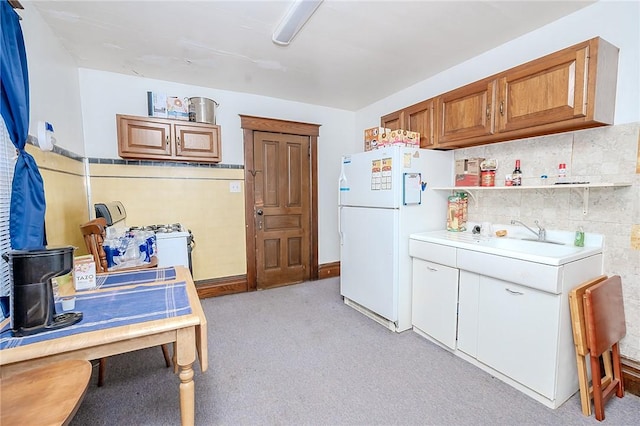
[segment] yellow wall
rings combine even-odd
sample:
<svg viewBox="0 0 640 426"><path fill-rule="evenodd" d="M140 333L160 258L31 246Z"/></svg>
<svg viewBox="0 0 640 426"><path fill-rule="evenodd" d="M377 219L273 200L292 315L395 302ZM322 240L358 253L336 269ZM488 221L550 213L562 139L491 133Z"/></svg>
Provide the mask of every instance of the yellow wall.
<svg viewBox="0 0 640 426"><path fill-rule="evenodd" d="M194 280L200 280L245 274L246 270L243 170L205 167L91 164L89 169L92 204L117 200L121 201L126 209L128 226L181 222L193 232L196 243L193 254ZM241 182L242 193L231 193L228 186L231 181Z"/></svg>
<svg viewBox="0 0 640 426"><path fill-rule="evenodd" d="M118 200L123 203L127 211L127 226L181 222L193 232L196 243L192 256L195 281L245 274L246 268L243 170L237 169L179 166L154 166L90 164L89 171L90 178L91 204ZM70 245L77 247L76 255L87 254L86 247L78 226L94 216L93 211L89 215L88 208L86 182L83 162L50 152L44 152L28 144L27 151L33 155L43 177L47 207L45 219L49 246ZM231 181L240 182L242 192L232 194L228 188Z"/></svg>
<svg viewBox="0 0 640 426"><path fill-rule="evenodd" d="M87 254L86 247L78 225L88 220L86 192L83 163L52 152L44 152L33 146L27 144L27 150L35 159L43 179L45 191L46 206L45 221L48 246L72 245L77 247L76 255Z"/></svg>

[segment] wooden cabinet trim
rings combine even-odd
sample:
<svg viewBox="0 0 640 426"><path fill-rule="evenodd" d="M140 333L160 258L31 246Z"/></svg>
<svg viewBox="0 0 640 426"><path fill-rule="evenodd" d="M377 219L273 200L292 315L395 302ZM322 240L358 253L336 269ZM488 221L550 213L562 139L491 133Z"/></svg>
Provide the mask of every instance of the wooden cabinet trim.
<svg viewBox="0 0 640 426"><path fill-rule="evenodd" d="M260 131L311 136L319 136L319 129L320 125L314 124L266 118L244 115L240 115L241 121L241 128L254 131Z"/></svg>

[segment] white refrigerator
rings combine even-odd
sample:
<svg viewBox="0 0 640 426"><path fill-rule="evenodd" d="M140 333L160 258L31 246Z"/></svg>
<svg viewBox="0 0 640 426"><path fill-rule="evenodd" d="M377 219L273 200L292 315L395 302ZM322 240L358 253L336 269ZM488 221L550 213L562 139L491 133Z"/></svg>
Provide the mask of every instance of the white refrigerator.
<svg viewBox="0 0 640 426"><path fill-rule="evenodd" d="M446 228L447 191L436 191L431 188L453 186L454 178L453 152L428 150L394 146L343 156L339 186L339 230L341 250L340 259L340 290L345 303L394 331L401 332L411 328L412 286L411 282L412 266L408 251L410 234Z"/></svg>

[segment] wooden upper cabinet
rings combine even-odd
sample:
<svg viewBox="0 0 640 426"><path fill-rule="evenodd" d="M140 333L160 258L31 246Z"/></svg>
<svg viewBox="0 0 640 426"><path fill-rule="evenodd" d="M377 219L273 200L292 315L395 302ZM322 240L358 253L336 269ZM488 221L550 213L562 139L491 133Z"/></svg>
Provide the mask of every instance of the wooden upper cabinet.
<svg viewBox="0 0 640 426"><path fill-rule="evenodd" d="M391 130L397 130L401 129L408 130L403 128L405 124L404 114L404 110L399 110L381 117L381 127L387 128Z"/></svg>
<svg viewBox="0 0 640 426"><path fill-rule="evenodd" d="M439 96L436 100L437 146L442 147L449 147L464 146L467 144L460 144L460 141L489 136L494 134L494 107L496 92L496 80L483 80L468 85Z"/></svg>
<svg viewBox="0 0 640 426"><path fill-rule="evenodd" d="M176 161L221 162L220 135L220 126L214 125L151 117L141 117L121 115L117 115L118 148L119 154L122 158Z"/></svg>
<svg viewBox="0 0 640 426"><path fill-rule="evenodd" d="M406 126L406 130L408 130L420 133L420 148L435 148L434 132L434 111L435 101L433 98L408 107L404 110L404 114Z"/></svg>
<svg viewBox="0 0 640 426"><path fill-rule="evenodd" d="M619 49L602 39L597 37L438 96L434 102L432 124L433 133L430 144L422 138L424 132L415 128L428 129L424 116L428 114L428 108L418 108L418 104L382 117L381 124L392 129L403 128L421 132L421 147L450 149L523 138L611 124L614 119ZM417 112L409 112L414 106Z"/></svg>
<svg viewBox="0 0 640 426"><path fill-rule="evenodd" d="M211 161L215 157L216 161L220 161L220 137L219 126L208 125L204 126L194 125L194 123L187 124L175 124L176 156L182 158L187 157L205 161Z"/></svg>
<svg viewBox="0 0 640 426"><path fill-rule="evenodd" d="M433 126L434 112L434 99L429 100L423 101L403 109L386 115L381 118L381 126L393 130L403 129L420 133L420 148L434 148Z"/></svg>
<svg viewBox="0 0 640 426"><path fill-rule="evenodd" d="M173 129L171 123L159 120L117 115L119 155L124 158L146 158L143 156L156 156L171 157L173 154L172 133Z"/></svg>

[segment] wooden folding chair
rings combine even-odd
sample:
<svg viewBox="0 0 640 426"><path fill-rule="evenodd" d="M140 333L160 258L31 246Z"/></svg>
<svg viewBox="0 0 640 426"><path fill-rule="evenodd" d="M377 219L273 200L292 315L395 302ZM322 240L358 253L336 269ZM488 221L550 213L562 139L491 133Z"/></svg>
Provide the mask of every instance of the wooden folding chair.
<svg viewBox="0 0 640 426"><path fill-rule="evenodd" d="M582 412L586 416L591 416L591 400L593 396L593 389L590 385L586 358L589 353L587 342L587 337L583 298L586 290L607 279L607 275L603 275L583 283L570 291L569 296L570 312L572 325L576 356ZM605 370L605 375L602 380L603 385L606 386L611 382L612 376L612 371L611 358L609 352L605 351L602 356Z"/></svg>
<svg viewBox="0 0 640 426"><path fill-rule="evenodd" d="M591 357L592 384L595 415L596 419L600 421L604 420L604 404L614 394L621 399L624 395L624 390L619 349L619 341L626 335L626 328L621 279L619 275L615 275L585 290L584 303L585 318L587 326L587 343ZM608 352L612 351L613 376L608 384L603 384L599 360L600 355Z"/></svg>

